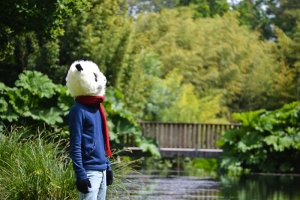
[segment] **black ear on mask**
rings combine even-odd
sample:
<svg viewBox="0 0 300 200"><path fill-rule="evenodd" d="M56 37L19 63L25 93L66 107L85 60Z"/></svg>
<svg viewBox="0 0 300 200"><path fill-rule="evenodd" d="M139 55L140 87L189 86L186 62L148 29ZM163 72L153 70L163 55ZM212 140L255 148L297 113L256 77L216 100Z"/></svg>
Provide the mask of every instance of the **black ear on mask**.
<svg viewBox="0 0 300 200"><path fill-rule="evenodd" d="M76 68L79 72L82 71L83 71L83 69L81 65L80 64L76 64L75 68L76 66Z"/></svg>

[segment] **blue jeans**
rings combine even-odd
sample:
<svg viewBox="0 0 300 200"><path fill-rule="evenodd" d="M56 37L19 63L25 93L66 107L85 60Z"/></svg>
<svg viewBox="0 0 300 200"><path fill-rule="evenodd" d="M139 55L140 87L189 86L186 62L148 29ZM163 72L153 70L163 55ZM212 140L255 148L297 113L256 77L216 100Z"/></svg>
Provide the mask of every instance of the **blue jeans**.
<svg viewBox="0 0 300 200"><path fill-rule="evenodd" d="M105 200L106 196L106 188L107 190L106 181L106 171L94 171L88 170L87 173L87 175L89 179L91 184L91 188L89 188L89 192L86 194L79 192L79 200Z"/></svg>

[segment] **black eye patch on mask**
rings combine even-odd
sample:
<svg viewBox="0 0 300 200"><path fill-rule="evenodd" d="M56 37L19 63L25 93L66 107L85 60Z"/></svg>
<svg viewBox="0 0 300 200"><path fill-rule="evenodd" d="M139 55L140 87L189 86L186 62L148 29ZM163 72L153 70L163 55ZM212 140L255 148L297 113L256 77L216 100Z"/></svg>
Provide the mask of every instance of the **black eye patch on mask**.
<svg viewBox="0 0 300 200"><path fill-rule="evenodd" d="M95 81L97 82L97 74L95 73L93 73L95 77Z"/></svg>
<svg viewBox="0 0 300 200"><path fill-rule="evenodd" d="M79 72L82 71L83 71L83 69L81 65L80 64L76 64L75 66L76 68Z"/></svg>

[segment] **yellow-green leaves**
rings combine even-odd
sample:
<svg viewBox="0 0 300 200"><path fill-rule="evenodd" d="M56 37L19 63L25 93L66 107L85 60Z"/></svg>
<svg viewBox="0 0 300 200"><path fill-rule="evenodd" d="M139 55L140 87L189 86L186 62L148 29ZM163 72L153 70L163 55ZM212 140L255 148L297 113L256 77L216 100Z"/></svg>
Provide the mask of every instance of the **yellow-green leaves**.
<svg viewBox="0 0 300 200"><path fill-rule="evenodd" d="M160 65L160 75L153 78L153 87L147 85L147 92L138 94L148 99L148 90L152 88L152 96L163 95L164 103L151 102L150 107L156 110L151 119L159 120L155 116L161 116L163 110L166 115L184 110L190 110L191 121L198 120L209 122L216 121L227 121L224 116L228 116L230 111L255 109L275 105L268 102L269 98L274 96L281 88L275 86L278 82L272 78L280 75L279 65L277 64L272 50L274 46L272 42L261 41L258 34L249 30L245 27L240 26L235 13L228 13L221 17L194 19L192 9L185 7L175 9L163 10L158 13L148 13L139 15L135 24L135 29L132 42L132 47L135 51L130 55L132 60L143 60L146 51L156 55L155 59ZM173 90L171 85L166 84L173 69L180 76L175 93L180 95L175 101L181 101L181 107L170 106L174 100L171 94L168 99L166 94L162 94L160 88L154 85L159 85L166 90ZM128 71L132 80L135 75L138 81L134 88L144 88L144 77L148 75L147 71L143 71L143 61L138 63L132 62L127 65L141 71ZM124 90L125 94L131 96L131 90ZM164 120L171 120L171 117L164 116ZM179 121L187 118L172 119ZM281 83L286 81L289 77L286 77ZM210 112L205 108L211 108Z"/></svg>

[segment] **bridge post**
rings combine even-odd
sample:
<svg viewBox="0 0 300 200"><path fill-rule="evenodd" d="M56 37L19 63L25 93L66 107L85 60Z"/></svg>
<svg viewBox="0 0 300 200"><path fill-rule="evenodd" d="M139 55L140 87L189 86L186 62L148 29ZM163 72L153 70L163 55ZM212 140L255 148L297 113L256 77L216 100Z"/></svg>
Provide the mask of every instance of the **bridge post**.
<svg viewBox="0 0 300 200"><path fill-rule="evenodd" d="M196 133L195 138L194 144L195 152L195 157L198 151L198 147L199 143L198 145L199 139L199 124L196 124L196 130L195 135Z"/></svg>

